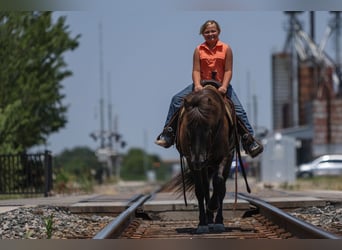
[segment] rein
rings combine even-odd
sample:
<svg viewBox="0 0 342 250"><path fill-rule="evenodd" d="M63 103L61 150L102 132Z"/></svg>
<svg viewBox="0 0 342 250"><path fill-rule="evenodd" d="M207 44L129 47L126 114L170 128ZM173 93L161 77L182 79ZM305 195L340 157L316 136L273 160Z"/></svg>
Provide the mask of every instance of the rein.
<svg viewBox="0 0 342 250"><path fill-rule="evenodd" d="M238 188L237 183L238 167L240 164L242 173L248 193L251 193L251 190L248 183L246 174L243 162L242 163L242 158L241 156L239 139L238 134L237 127L236 125L234 130L235 144L236 158L235 177L235 200L234 207L236 206L237 202L237 192ZM236 118L236 114L234 115L233 116L233 123L236 124L237 124ZM239 161L239 165L237 161L237 159Z"/></svg>
<svg viewBox="0 0 342 250"><path fill-rule="evenodd" d="M186 207L187 205L187 201L185 187L184 171L184 158L181 154L180 156L181 170L182 177L183 193L184 200L185 204Z"/></svg>
<svg viewBox="0 0 342 250"><path fill-rule="evenodd" d="M236 144L236 152L238 157L237 158L241 167L242 174L246 185L246 190L247 188L248 193L251 193L251 190L248 183L246 174L243 162L242 163L242 159L240 149L240 145L238 135L237 128L235 125L234 136L235 134ZM235 124L237 124L236 121L236 115L235 118ZM236 177L237 175L237 170L236 171ZM237 166L239 165L235 164L237 165L236 168L237 169ZM235 188L237 189L237 187ZM236 191L237 194L237 190ZM235 196L237 196L236 194Z"/></svg>

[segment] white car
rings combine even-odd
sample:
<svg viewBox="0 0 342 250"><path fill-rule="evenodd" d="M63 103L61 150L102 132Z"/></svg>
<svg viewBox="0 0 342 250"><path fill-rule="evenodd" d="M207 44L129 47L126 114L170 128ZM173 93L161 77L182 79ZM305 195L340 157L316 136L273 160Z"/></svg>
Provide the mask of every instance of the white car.
<svg viewBox="0 0 342 250"><path fill-rule="evenodd" d="M312 162L300 165L297 171L297 177L301 178L314 177L312 176L334 175L342 175L342 155L323 155L312 161Z"/></svg>

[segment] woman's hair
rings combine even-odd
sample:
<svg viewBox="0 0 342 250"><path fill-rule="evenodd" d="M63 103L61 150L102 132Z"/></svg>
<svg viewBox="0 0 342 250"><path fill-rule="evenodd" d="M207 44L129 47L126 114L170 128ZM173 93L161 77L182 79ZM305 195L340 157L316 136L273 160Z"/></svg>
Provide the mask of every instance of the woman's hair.
<svg viewBox="0 0 342 250"><path fill-rule="evenodd" d="M220 25L214 20L208 20L201 26L200 31L200 33L198 34L203 35L204 31L207 27L208 25L215 24L217 28L219 33L221 32Z"/></svg>

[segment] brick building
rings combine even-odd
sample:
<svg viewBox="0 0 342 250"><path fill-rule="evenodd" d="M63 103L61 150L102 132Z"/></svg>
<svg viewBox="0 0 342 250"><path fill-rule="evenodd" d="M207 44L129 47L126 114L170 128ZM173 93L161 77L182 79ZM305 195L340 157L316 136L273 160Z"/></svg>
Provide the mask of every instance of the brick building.
<svg viewBox="0 0 342 250"><path fill-rule="evenodd" d="M301 142L301 147L297 149L297 164L310 160L317 156L330 153L342 153L342 98L334 88L333 84L332 67L319 68L310 61L299 62L296 71L296 75L291 78L291 55L284 53L272 54L272 57L273 121L273 130L281 133L285 135L294 137ZM293 84L294 77L297 84Z"/></svg>

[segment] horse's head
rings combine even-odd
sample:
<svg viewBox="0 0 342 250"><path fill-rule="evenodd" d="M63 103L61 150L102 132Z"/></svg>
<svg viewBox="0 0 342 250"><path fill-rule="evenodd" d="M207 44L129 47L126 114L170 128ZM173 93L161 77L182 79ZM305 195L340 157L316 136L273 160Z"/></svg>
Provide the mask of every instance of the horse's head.
<svg viewBox="0 0 342 250"><path fill-rule="evenodd" d="M183 153L194 168L199 169L206 164L211 154L213 149L212 147L217 136L219 135L222 124L222 119L224 111L224 107L219 93L214 93L218 91L211 89L203 89L202 91L190 93L184 100L184 113L182 119L180 131L180 142Z"/></svg>

